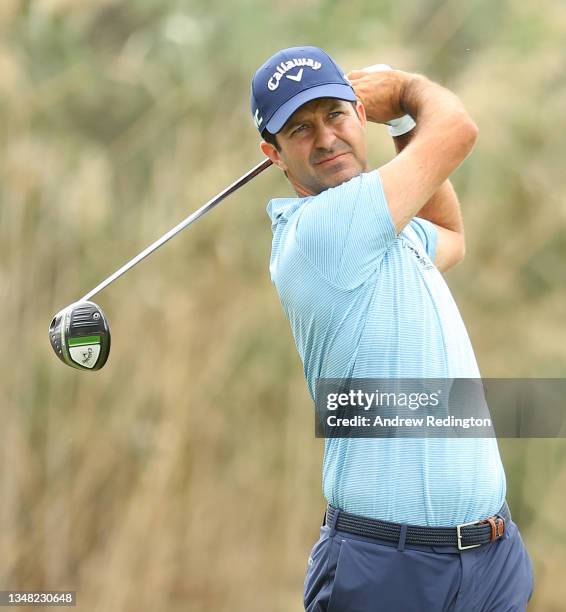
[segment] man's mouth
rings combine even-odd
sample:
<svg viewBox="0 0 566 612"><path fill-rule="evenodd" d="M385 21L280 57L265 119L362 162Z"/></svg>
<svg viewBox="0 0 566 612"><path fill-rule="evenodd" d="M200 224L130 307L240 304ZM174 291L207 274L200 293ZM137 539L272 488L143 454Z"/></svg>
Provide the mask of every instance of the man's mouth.
<svg viewBox="0 0 566 612"><path fill-rule="evenodd" d="M331 157L326 158L316 163L315 165L324 165L329 163L347 154L347 152L343 152L338 154Z"/></svg>

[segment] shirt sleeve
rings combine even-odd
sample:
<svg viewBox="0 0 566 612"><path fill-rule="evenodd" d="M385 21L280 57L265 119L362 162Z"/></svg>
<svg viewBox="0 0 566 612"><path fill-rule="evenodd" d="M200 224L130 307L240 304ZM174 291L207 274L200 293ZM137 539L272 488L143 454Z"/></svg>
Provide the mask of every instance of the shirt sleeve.
<svg viewBox="0 0 566 612"><path fill-rule="evenodd" d="M332 283L345 289L357 287L364 282L379 265L388 248L396 240L396 234L378 170L367 173L363 173L336 187L328 189L311 199L302 209L296 227L296 238L298 247L323 276Z"/></svg>
<svg viewBox="0 0 566 612"><path fill-rule="evenodd" d="M431 261L435 260L438 231L435 225L431 222L427 220L416 217L412 219L410 224L426 251Z"/></svg>

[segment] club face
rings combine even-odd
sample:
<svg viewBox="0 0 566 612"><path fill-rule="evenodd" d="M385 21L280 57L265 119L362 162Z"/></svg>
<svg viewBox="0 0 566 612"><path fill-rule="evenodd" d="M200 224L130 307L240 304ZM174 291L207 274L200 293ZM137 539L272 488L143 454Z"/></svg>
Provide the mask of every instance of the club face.
<svg viewBox="0 0 566 612"><path fill-rule="evenodd" d="M107 320L101 308L92 301L79 301L68 306L55 315L49 327L49 338L54 351L64 364L83 370L98 370L103 367L109 356L111 336Z"/></svg>

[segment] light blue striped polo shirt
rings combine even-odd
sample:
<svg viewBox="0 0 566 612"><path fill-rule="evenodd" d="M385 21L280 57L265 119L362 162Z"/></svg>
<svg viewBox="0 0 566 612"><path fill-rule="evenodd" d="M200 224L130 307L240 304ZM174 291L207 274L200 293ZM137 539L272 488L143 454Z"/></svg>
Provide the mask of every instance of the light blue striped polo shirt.
<svg viewBox="0 0 566 612"><path fill-rule="evenodd" d="M360 175L319 195L303 198L278 198L270 201L267 210L272 222L273 237L270 272L291 327L313 400L317 378L480 378L480 374L464 323L442 275L433 264L437 231L432 223L415 217L397 236L377 169ZM323 462L323 492L329 502L345 511L380 519L418 525L454 525L486 517L499 511L505 496L505 477L495 438L388 438L370 439L326 438Z"/></svg>

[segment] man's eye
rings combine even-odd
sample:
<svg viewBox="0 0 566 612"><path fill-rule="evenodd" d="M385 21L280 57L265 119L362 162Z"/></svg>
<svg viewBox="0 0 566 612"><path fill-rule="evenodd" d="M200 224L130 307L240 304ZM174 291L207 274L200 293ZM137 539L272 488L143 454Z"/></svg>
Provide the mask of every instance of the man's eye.
<svg viewBox="0 0 566 612"><path fill-rule="evenodd" d="M335 118L343 114L342 111L334 111L330 113L330 117L333 118Z"/></svg>
<svg viewBox="0 0 566 612"><path fill-rule="evenodd" d="M302 124L298 126L297 126L293 132L293 134L299 133L303 131L307 128L306 124Z"/></svg>

